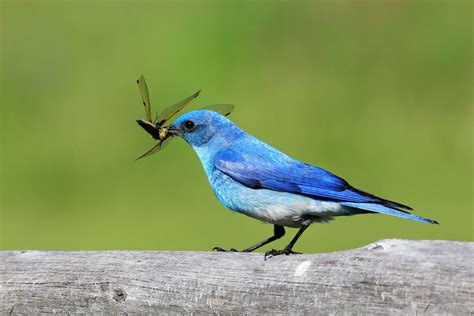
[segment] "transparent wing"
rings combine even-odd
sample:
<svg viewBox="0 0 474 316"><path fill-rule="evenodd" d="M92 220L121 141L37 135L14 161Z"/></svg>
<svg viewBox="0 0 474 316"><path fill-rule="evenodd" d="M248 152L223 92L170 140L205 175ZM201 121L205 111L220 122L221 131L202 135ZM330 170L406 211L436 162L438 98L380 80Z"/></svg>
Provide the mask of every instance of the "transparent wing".
<svg viewBox="0 0 474 316"><path fill-rule="evenodd" d="M156 153L165 148L169 143L172 138L173 137L169 137L162 141L159 142L148 151L136 159L137 160L138 160Z"/></svg>
<svg viewBox="0 0 474 316"><path fill-rule="evenodd" d="M160 126L162 126L171 119L174 115L180 111L200 94L201 90L199 90L199 91L175 104L169 107L164 110L158 115L157 116L155 121L155 125Z"/></svg>
<svg viewBox="0 0 474 316"><path fill-rule="evenodd" d="M225 116L227 116L231 114L234 111L235 107L234 105L230 104L215 104L213 105L205 106L200 109L206 110L210 110L215 111Z"/></svg>
<svg viewBox="0 0 474 316"><path fill-rule="evenodd" d="M149 95L148 90L145 79L143 75L141 75L141 76L137 81L138 84L141 97L144 107L146 115L146 120L151 123L152 123L151 107Z"/></svg>

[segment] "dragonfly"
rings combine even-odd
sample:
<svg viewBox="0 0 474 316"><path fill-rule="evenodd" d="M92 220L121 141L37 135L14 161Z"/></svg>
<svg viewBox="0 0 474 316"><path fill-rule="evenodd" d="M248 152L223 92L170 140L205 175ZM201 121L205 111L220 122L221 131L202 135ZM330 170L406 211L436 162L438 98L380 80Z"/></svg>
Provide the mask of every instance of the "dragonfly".
<svg viewBox="0 0 474 316"><path fill-rule="evenodd" d="M144 108L146 118L137 120L138 125L140 126L154 138L159 142L149 150L136 159L138 160L156 153L165 148L172 138L173 134L169 133L169 125L167 125L173 117L183 109L187 105L200 95L201 90L199 90L188 97L166 108L161 112L156 114L155 119L152 119L152 115L149 91L143 74L137 81L141 98ZM231 104L214 104L212 105L202 107L203 110L213 110L225 116L231 115L235 107Z"/></svg>

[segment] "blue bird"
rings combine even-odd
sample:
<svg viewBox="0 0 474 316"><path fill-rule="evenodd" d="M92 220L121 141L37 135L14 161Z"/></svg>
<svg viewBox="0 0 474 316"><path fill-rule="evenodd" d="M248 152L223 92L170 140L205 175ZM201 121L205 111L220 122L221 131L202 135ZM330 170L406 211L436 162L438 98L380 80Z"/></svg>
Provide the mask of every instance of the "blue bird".
<svg viewBox="0 0 474 316"><path fill-rule="evenodd" d="M327 222L338 216L345 216L372 213L380 213L432 224L439 224L435 221L409 213L410 207L396 202L381 198L353 187L343 179L323 169L296 160L242 130L231 121L217 112L206 110L199 110L182 114L168 129L170 136L179 136L192 146L199 158L214 192L218 199L226 208L274 225L274 235L244 250L242 252L251 252L285 235L285 227L299 228L298 232L283 250L273 249L265 253L265 259L269 256L294 254L293 248L300 235L314 222ZM227 251L216 246L214 250Z"/></svg>

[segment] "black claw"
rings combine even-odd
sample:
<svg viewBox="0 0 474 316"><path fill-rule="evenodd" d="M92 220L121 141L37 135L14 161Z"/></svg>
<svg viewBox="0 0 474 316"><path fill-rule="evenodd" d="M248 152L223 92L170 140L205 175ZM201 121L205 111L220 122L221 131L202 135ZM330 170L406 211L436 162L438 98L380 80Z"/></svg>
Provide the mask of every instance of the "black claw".
<svg viewBox="0 0 474 316"><path fill-rule="evenodd" d="M289 251L285 251L285 255L298 254L303 254L301 252L297 252L290 250Z"/></svg>
<svg viewBox="0 0 474 316"><path fill-rule="evenodd" d="M239 251L233 248L232 248L228 250L224 249L220 247L215 247L211 250L213 251L222 252L239 252Z"/></svg>
<svg viewBox="0 0 474 316"><path fill-rule="evenodd" d="M282 254L283 252L282 250L278 250L272 249L266 252L265 253L264 258L265 262L267 259L272 257L275 256Z"/></svg>
<svg viewBox="0 0 474 316"><path fill-rule="evenodd" d="M295 252L290 249L284 248L286 249L281 250L277 250L273 249L269 251L266 252L264 256L264 260L266 260L272 257L284 254L286 255L297 254L302 254L298 252Z"/></svg>

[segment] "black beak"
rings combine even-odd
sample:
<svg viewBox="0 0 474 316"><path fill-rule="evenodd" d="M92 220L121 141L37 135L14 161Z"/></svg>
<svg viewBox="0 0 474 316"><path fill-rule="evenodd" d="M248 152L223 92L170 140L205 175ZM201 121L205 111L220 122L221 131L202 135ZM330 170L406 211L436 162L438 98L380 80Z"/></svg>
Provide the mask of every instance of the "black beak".
<svg viewBox="0 0 474 316"><path fill-rule="evenodd" d="M171 126L167 128L168 130L168 134L171 136L181 136L182 134L182 130L179 128L172 126Z"/></svg>

